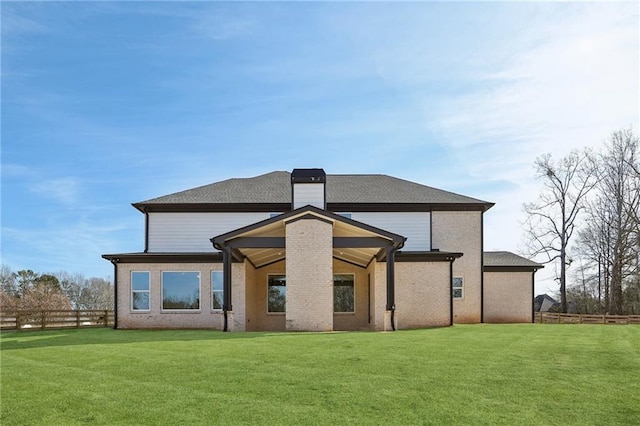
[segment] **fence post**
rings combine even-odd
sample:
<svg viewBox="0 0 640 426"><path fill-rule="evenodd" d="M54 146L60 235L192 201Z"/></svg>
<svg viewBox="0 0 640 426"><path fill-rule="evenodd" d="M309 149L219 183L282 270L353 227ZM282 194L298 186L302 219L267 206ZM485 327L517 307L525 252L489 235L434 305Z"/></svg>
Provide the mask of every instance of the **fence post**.
<svg viewBox="0 0 640 426"><path fill-rule="evenodd" d="M76 315L76 328L80 328L80 311L78 310L75 311Z"/></svg>
<svg viewBox="0 0 640 426"><path fill-rule="evenodd" d="M44 310L42 310L41 313L41 328L43 331L46 327L46 315Z"/></svg>
<svg viewBox="0 0 640 426"><path fill-rule="evenodd" d="M18 310L16 313L16 328L19 332L21 329L21 318L20 313Z"/></svg>
<svg viewBox="0 0 640 426"><path fill-rule="evenodd" d="M110 311L106 310L104 312L104 324L107 329L109 326L109 312Z"/></svg>

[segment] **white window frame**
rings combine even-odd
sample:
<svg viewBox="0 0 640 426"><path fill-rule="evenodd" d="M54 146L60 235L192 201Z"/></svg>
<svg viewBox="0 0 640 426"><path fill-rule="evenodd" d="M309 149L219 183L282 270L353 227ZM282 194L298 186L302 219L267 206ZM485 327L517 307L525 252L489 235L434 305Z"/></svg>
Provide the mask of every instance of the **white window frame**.
<svg viewBox="0 0 640 426"><path fill-rule="evenodd" d="M266 309L267 315L285 315L286 313L286 274L284 273L269 273L271 274L267 274L266 290ZM272 277L273 276L281 276L285 277L285 307L283 312L273 312L269 310L269 285L270 277Z"/></svg>
<svg viewBox="0 0 640 426"><path fill-rule="evenodd" d="M210 275L211 283L211 310L214 312L219 312L223 310L223 305L219 308L215 308L214 305L214 301L215 299L213 294L218 293L222 295L222 302L224 305L224 275L223 271L219 270L213 270ZM214 280L213 278L214 274L216 274L218 273L222 276L223 284L223 289L221 290L214 290L213 285Z"/></svg>
<svg viewBox="0 0 640 426"><path fill-rule="evenodd" d="M452 298L455 300L460 300L464 299L464 277L462 276L454 276L452 279ZM460 291L460 296L455 296L455 291L459 289ZM457 284L457 280L459 280L459 285L455 285Z"/></svg>
<svg viewBox="0 0 640 426"><path fill-rule="evenodd" d="M192 313L201 312L202 304L201 293L202 293L201 289L202 279L200 271L181 271L170 270L166 271L161 271L161 308L161 312L168 313ZM168 309L164 308L164 273L197 273L198 277L198 309Z"/></svg>
<svg viewBox="0 0 640 426"><path fill-rule="evenodd" d="M131 295L131 303L130 307L132 312L149 312L151 307L150 289L151 283L151 276L150 271L134 271L130 271ZM133 290L133 273L146 273L148 278L147 283L147 290ZM138 309L134 308L134 293L147 293L149 307L146 309Z"/></svg>

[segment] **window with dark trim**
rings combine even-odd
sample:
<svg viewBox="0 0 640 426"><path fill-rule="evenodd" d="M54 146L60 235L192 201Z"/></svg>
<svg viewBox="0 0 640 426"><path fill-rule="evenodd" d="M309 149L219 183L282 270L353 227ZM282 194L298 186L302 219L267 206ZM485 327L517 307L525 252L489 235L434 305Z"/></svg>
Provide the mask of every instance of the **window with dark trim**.
<svg viewBox="0 0 640 426"><path fill-rule="evenodd" d="M162 272L162 310L196 310L200 309L200 272L194 271L187 272Z"/></svg>
<svg viewBox="0 0 640 426"><path fill-rule="evenodd" d="M355 313L354 283L354 274L336 274L334 277L334 285L333 289L334 297L334 313Z"/></svg>
<svg viewBox="0 0 640 426"><path fill-rule="evenodd" d="M286 275L268 275L268 313L284 313L286 310Z"/></svg>

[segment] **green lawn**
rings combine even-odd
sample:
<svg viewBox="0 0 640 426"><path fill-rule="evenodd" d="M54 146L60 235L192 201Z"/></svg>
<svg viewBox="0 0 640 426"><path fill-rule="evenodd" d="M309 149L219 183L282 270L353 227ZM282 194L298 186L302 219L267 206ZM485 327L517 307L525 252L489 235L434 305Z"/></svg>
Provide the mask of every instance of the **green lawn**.
<svg viewBox="0 0 640 426"><path fill-rule="evenodd" d="M225 333L209 331L118 331L107 329L6 333L1 334L1 425L146 424L348 424L577 424L640 425L640 326L566 325L516 325L475 325L386 333Z"/></svg>

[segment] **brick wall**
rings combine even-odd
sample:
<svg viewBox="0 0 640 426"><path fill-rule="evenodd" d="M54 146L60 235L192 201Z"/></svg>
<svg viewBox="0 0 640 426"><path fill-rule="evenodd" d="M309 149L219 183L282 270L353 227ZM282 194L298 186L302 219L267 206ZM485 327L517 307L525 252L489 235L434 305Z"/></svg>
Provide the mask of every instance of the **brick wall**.
<svg viewBox="0 0 640 426"><path fill-rule="evenodd" d="M118 328L193 328L222 329L222 313L211 309L211 271L222 271L222 264L196 263L156 263L152 264L118 264ZM161 275L162 271L195 271L200 272L200 309L185 311L162 311L162 280ZM131 271L150 271L150 308L148 312L131 311ZM243 264L234 264L232 269L234 290L244 287L244 273L242 273ZM237 300L242 295L234 296L232 291L234 309L241 308L244 303ZM232 327L236 329L243 329L243 325L234 323Z"/></svg>
<svg viewBox="0 0 640 426"><path fill-rule="evenodd" d="M527 323L532 321L532 306L533 302L532 283L532 272L485 272L485 297L484 301L485 307L484 316L485 322L498 323Z"/></svg>
<svg viewBox="0 0 640 426"><path fill-rule="evenodd" d="M286 329L293 331L326 331L333 330L333 262L332 253L333 247L332 224L320 219L296 219L286 224L286 266L287 284L286 307Z"/></svg>
<svg viewBox="0 0 640 426"><path fill-rule="evenodd" d="M436 326L446 326L450 324L449 271L449 262L424 262L416 263L401 262L396 264L395 294L397 322L398 328L416 328Z"/></svg>
<svg viewBox="0 0 640 426"><path fill-rule="evenodd" d="M454 276L463 277L464 281L464 299L454 299L454 323L478 323L481 319L481 307L482 251L481 230L482 212L442 212L438 211L432 213L432 231L433 247L442 251L462 252L463 256L453 263Z"/></svg>

